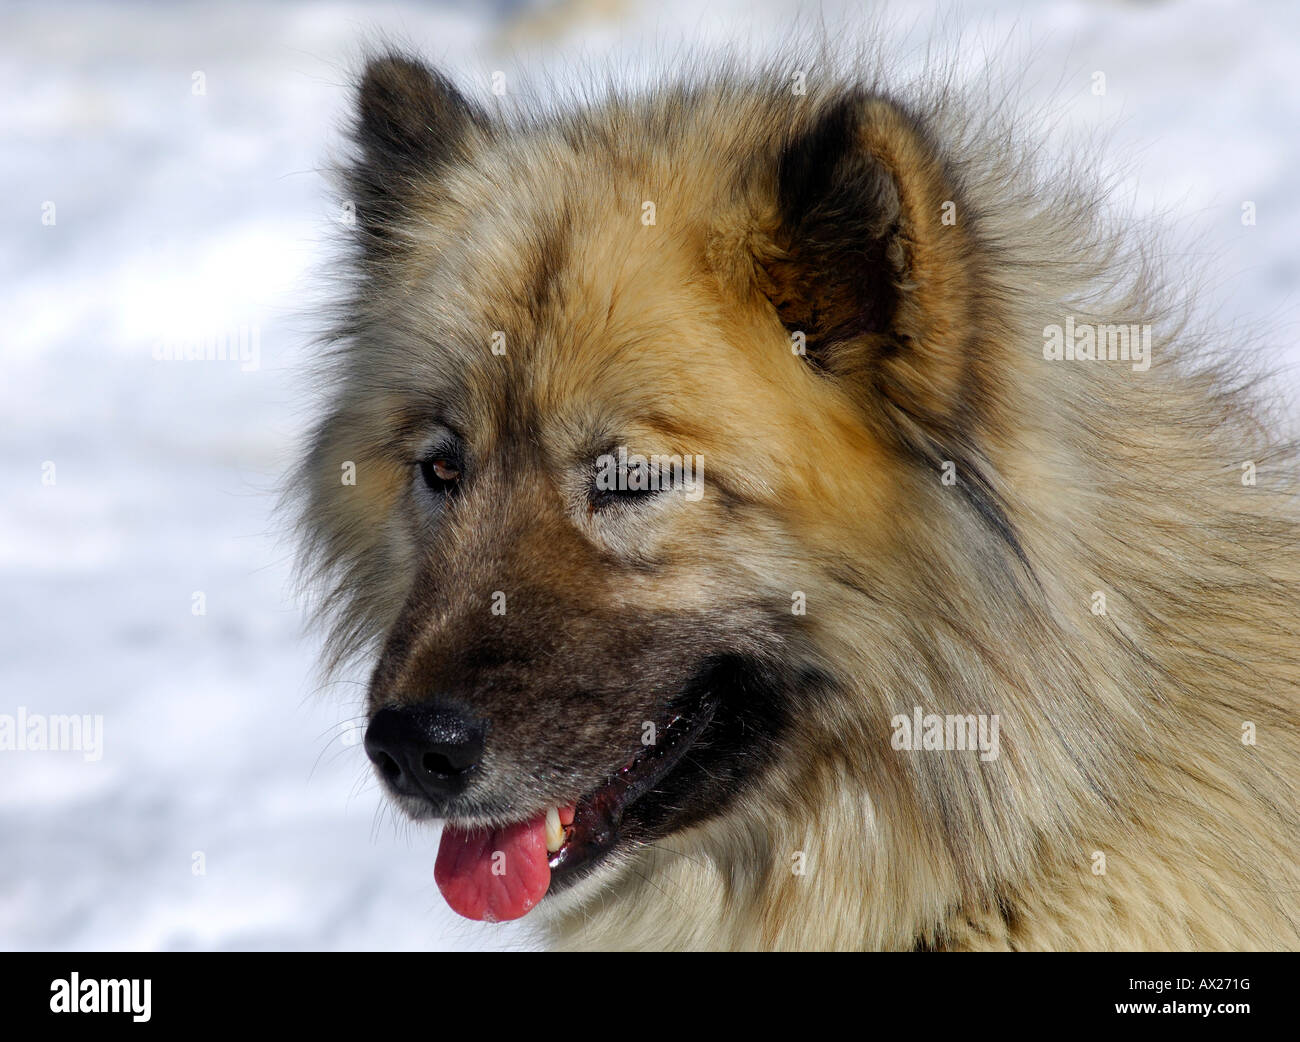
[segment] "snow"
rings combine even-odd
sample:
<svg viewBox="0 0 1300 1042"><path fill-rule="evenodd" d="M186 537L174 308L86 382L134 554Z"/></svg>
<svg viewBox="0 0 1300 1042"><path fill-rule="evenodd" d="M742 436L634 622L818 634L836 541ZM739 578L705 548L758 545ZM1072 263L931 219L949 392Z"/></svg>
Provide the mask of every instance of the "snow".
<svg viewBox="0 0 1300 1042"><path fill-rule="evenodd" d="M453 5L90 3L8 3L0 49L2 373L0 442L6 505L0 522L0 712L103 715L103 758L73 752L0 751L0 947L18 949L459 949L536 947L527 923L488 927L455 919L432 883L436 832L403 824L381 799L358 741L363 674L318 689L315 638L306 634L288 582L291 548L273 511L275 490L310 414L302 376L337 213L319 171L337 144L349 73L365 42L385 35L409 41L466 83L484 84L515 46L560 76L574 58L652 69L684 40L781 46L797 7L780 0L692 2ZM968 28L963 63L1021 61L1029 100L1049 104L1064 131L1101 130L1134 204L1194 238L1215 279L1207 307L1226 324L1264 325L1278 342L1294 337L1300 229L1290 172L1300 168L1300 8L1288 2L1074 3L1044 5L967 4L936 19L928 5L895 3L905 42L898 60L915 68L928 34ZM243 330L256 334L257 362L157 360L163 349ZM859 6L827 4L820 15L830 27L863 24ZM1277 353L1292 387L1300 353ZM1241 225L1244 200L1257 203L1258 225ZM1107 72L1107 94L1090 93L1095 70Z"/></svg>

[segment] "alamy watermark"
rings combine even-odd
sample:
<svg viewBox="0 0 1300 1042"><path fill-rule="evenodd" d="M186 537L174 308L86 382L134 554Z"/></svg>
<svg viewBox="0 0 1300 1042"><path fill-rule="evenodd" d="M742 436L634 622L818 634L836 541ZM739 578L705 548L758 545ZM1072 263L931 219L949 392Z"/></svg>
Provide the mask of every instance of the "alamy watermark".
<svg viewBox="0 0 1300 1042"><path fill-rule="evenodd" d="M1090 361L1113 361L1130 362L1134 371L1144 372L1149 368L1151 361L1151 325L1076 323L1073 316L1067 316L1064 325L1050 324L1043 328L1044 341L1043 356L1045 360Z"/></svg>
<svg viewBox="0 0 1300 1042"><path fill-rule="evenodd" d="M130 1014L133 1022L143 1023L151 1019L151 979L117 979L83 978L76 972L71 972L67 978L56 978L50 984L51 996L49 1006L52 1013L97 1013Z"/></svg>
<svg viewBox="0 0 1300 1042"><path fill-rule="evenodd" d="M629 452L625 446L619 446L615 452L598 456L596 463L596 490L612 492L658 492L676 488L682 490L687 500L694 502L702 499L704 462L701 455L643 455Z"/></svg>
<svg viewBox="0 0 1300 1042"><path fill-rule="evenodd" d="M256 372L260 367L260 327L254 323L223 330L212 330L185 338L160 340L152 347L152 357L157 361L212 361L237 363L242 372Z"/></svg>
<svg viewBox="0 0 1300 1042"><path fill-rule="evenodd" d="M19 706L15 714L0 714L0 752L14 751L19 752L82 752L85 762L97 762L103 756L103 715L51 715L29 712L25 706Z"/></svg>
<svg viewBox="0 0 1300 1042"><path fill-rule="evenodd" d="M891 718L891 748L901 751L978 751L981 762L990 762L998 759L1000 751L1000 720L998 715L976 714L925 714L920 706L915 706L911 716L899 714Z"/></svg>

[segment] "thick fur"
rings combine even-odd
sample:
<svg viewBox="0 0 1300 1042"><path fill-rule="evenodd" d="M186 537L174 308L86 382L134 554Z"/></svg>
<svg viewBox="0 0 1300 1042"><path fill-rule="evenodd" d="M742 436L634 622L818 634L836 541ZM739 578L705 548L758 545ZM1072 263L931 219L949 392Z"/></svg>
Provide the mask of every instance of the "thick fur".
<svg viewBox="0 0 1300 1042"><path fill-rule="evenodd" d="M465 820L502 822L578 795L622 759L630 738L710 655L742 655L775 691L735 711L749 746L711 740L726 785L680 817L538 909L557 948L1264 949L1300 946L1300 742L1300 529L1294 458L1237 373L1244 345L1194 331L1145 250L1106 215L1102 189L1020 145L1004 119L944 89L891 91L868 76L813 74L798 94L787 69L725 70L638 96L615 91L548 112L488 111L412 60L388 54L368 67L345 193L358 209L356 248L329 362L329 400L298 479L309 576L323 590L333 658L380 655L370 707L447 690L497 721L487 789ZM699 453L707 463L702 501L671 500L606 519L582 501L581 468L604 439L626 437L647 451ZM1143 373L1122 362L1044 360L1044 329L1066 321L1150 325L1152 365ZM891 719L924 712L999 715L1001 757L893 749ZM423 505L411 469L433 419L459 431L476 461L460 502ZM492 592L507 591L507 616L490 615ZM344 461L357 464L356 486L339 482Z"/></svg>

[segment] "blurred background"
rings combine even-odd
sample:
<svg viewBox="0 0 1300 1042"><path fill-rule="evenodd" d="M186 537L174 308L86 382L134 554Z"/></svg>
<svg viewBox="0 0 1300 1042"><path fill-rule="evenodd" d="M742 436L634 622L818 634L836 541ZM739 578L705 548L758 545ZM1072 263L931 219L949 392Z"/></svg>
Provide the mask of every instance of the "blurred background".
<svg viewBox="0 0 1300 1042"><path fill-rule="evenodd" d="M0 947L8 949L535 948L527 923L490 927L455 919L432 882L437 832L404 825L384 806L359 743L363 671L322 685L315 671L317 647L290 586L291 547L273 510L276 490L311 414L304 374L341 215L321 170L335 153L364 44L387 37L420 50L484 100L495 69L562 78L607 65L646 79L678 62L683 45L779 50L798 25L853 39L881 5L748 0L491 0L477 4L5 2L0 11L0 474L0 737L34 715L83 714L103 721L99 747L64 751L0 748ZM1213 273L1204 308L1226 327L1264 328L1283 387L1296 387L1300 220L1300 7L1293 0L922 4L887 4L888 54L908 71L945 52L972 76L988 63L1019 83L1056 141L1106 140L1101 162L1118 173L1118 197L1195 245L1184 256ZM187 344L233 346L235 361L174 361ZM1256 223L1242 224L1246 201L1255 203Z"/></svg>

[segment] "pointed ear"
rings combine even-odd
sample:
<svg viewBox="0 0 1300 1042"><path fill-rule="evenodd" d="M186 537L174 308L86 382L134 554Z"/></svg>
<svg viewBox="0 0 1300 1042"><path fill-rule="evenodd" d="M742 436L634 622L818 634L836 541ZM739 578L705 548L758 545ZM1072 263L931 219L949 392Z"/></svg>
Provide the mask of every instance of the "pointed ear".
<svg viewBox="0 0 1300 1042"><path fill-rule="evenodd" d="M405 214L419 181L435 175L439 167L454 159L469 135L490 125L487 116L463 97L445 77L413 58L393 53L369 60L359 86L357 119L353 134L360 153L350 172L350 186L356 197L358 225L366 235L367 247L391 247L393 224Z"/></svg>
<svg viewBox="0 0 1300 1042"><path fill-rule="evenodd" d="M968 376L976 314L977 274L957 188L938 152L911 118L891 101L855 93L826 105L782 147L775 163L773 196L753 257L758 286L788 330L805 334L808 362L833 375L880 394L917 420L942 426L960 407Z"/></svg>

